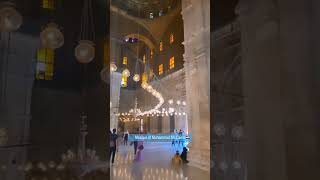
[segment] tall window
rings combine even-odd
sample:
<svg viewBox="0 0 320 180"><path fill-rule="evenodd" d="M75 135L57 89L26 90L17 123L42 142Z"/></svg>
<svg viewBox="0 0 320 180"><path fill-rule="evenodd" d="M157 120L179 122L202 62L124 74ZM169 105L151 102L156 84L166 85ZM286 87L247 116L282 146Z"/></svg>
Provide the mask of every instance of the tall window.
<svg viewBox="0 0 320 180"><path fill-rule="evenodd" d="M142 75L142 83L147 83L148 79L148 76L146 72L145 71Z"/></svg>
<svg viewBox="0 0 320 180"><path fill-rule="evenodd" d="M55 5L55 0L42 0L42 8L52 10L56 7L54 7Z"/></svg>
<svg viewBox="0 0 320 180"><path fill-rule="evenodd" d="M150 50L150 58L152 59L154 54L153 50Z"/></svg>
<svg viewBox="0 0 320 180"><path fill-rule="evenodd" d="M159 74L158 72L159 75L163 74L163 64L160 64L159 67Z"/></svg>
<svg viewBox="0 0 320 180"><path fill-rule="evenodd" d="M38 50L37 55L36 74L36 79L41 80L51 80L53 79L54 69L54 50L47 48L43 48Z"/></svg>
<svg viewBox="0 0 320 180"><path fill-rule="evenodd" d="M175 65L174 62L175 62L174 57L174 56L170 58L169 65L169 69L173 69Z"/></svg>
<svg viewBox="0 0 320 180"><path fill-rule="evenodd" d="M163 50L163 43L164 42L160 41L159 46L159 51L162 52Z"/></svg>
<svg viewBox="0 0 320 180"><path fill-rule="evenodd" d="M154 75L153 69L150 69L149 75L150 79L153 79Z"/></svg>
<svg viewBox="0 0 320 180"><path fill-rule="evenodd" d="M171 45L174 41L174 36L171 32L170 37L170 43Z"/></svg>
<svg viewBox="0 0 320 180"><path fill-rule="evenodd" d="M146 55L143 55L143 63L146 64Z"/></svg>
<svg viewBox="0 0 320 180"><path fill-rule="evenodd" d="M124 75L122 75L121 84L122 87L127 87L128 84L127 83L128 77Z"/></svg>
<svg viewBox="0 0 320 180"><path fill-rule="evenodd" d="M126 65L127 65L128 61L127 63L127 57L125 55L123 58L123 64Z"/></svg>

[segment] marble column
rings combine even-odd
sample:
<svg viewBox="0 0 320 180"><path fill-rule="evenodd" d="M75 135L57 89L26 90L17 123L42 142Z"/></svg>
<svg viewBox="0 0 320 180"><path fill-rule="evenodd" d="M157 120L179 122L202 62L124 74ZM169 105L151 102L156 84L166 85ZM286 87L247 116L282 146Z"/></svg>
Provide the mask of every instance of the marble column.
<svg viewBox="0 0 320 180"><path fill-rule="evenodd" d="M287 180L286 169L286 163L285 120L285 115L284 111L285 105L284 93L283 89L284 85L287 81L286 77L282 76L282 71L285 66L282 62L280 49L279 22L275 1L263 0L254 1L252 0L241 0L236 10L239 15L239 20L241 28L242 63L243 81L243 91L245 98L244 104L245 104L245 141L243 144L244 155L247 162L244 170L247 174L245 178L249 180Z"/></svg>
<svg viewBox="0 0 320 180"><path fill-rule="evenodd" d="M110 111L110 128L113 129L115 128L118 129L118 116L115 115L119 112L120 88L121 90L121 78L122 74L118 72L112 72L110 77L110 100L112 105Z"/></svg>
<svg viewBox="0 0 320 180"><path fill-rule="evenodd" d="M1 49L0 66L1 74L0 87L1 91L0 122L0 127L8 129L8 140L7 145L18 145L17 147L0 149L0 163L8 167L3 180L15 179L20 180L24 179L24 174L17 169L18 164L22 164L26 163L26 158L27 146L23 145L29 142L29 129L31 117L30 111L32 90L34 78L34 64L35 52L39 46L37 38L18 33L2 33L0 43Z"/></svg>
<svg viewBox="0 0 320 180"><path fill-rule="evenodd" d="M184 22L184 43L185 51L184 58L185 64L184 62L186 77L186 89L187 111L188 123L189 131L192 135L192 142L190 145L190 153L189 157L190 161L190 165L209 171L210 169L210 93L210 0L184 0L182 3L182 14Z"/></svg>

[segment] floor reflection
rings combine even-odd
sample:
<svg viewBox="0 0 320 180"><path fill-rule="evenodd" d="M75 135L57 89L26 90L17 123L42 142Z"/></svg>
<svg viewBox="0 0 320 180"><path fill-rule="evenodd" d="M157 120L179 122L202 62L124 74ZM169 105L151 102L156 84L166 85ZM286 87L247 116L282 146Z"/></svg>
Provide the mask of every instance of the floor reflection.
<svg viewBox="0 0 320 180"><path fill-rule="evenodd" d="M175 152L177 150L181 151L182 147L180 146L172 147L170 143L145 143L143 153L143 160L140 162L134 162L134 155L132 146L120 146L119 150L116 155L114 165L111 166L111 179L114 180L181 180L194 179L205 180L210 179L208 172L201 171L200 169L194 168L187 165L184 165L180 172L172 169L170 165L171 159Z"/></svg>

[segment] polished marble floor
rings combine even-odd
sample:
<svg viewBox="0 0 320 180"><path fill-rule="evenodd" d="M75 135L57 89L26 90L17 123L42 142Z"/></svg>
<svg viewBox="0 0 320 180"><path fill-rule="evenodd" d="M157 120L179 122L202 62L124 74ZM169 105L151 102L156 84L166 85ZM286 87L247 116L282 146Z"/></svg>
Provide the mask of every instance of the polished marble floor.
<svg viewBox="0 0 320 180"><path fill-rule="evenodd" d="M140 162L133 162L134 156L133 150L133 146L125 146L121 145L118 152L117 152L114 165L111 166L111 179L114 180L188 180L192 179L203 180L209 180L210 178L209 173L193 167L186 165L184 165L181 171L176 171L172 170L170 165L171 159L177 149L181 152L182 146L178 146L172 147L171 143L156 142L144 143L143 160Z"/></svg>

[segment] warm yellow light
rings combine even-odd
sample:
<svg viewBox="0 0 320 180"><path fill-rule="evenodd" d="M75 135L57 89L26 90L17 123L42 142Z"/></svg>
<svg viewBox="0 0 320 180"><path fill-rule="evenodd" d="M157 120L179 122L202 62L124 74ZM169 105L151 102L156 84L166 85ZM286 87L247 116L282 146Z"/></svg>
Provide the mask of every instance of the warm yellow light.
<svg viewBox="0 0 320 180"><path fill-rule="evenodd" d="M110 70L111 72L115 72L117 69L117 67L115 63L111 63L110 66Z"/></svg>
<svg viewBox="0 0 320 180"><path fill-rule="evenodd" d="M47 9L53 10L54 8L54 3L55 5L54 0L42 0L42 8Z"/></svg>
<svg viewBox="0 0 320 180"><path fill-rule="evenodd" d="M160 41L159 48L160 52L163 51L163 43L164 42Z"/></svg>
<svg viewBox="0 0 320 180"><path fill-rule="evenodd" d="M163 64L160 64L159 67L159 75L163 74Z"/></svg>
<svg viewBox="0 0 320 180"><path fill-rule="evenodd" d="M123 59L123 64L126 65L127 65L128 62L126 61L128 61L126 56L124 56Z"/></svg>
<svg viewBox="0 0 320 180"><path fill-rule="evenodd" d="M173 69L175 66L175 61L174 57L171 57L169 63L169 69Z"/></svg>
<svg viewBox="0 0 320 180"><path fill-rule="evenodd" d="M139 74L135 74L133 78L134 81L137 82L140 80L140 75Z"/></svg>
<svg viewBox="0 0 320 180"><path fill-rule="evenodd" d="M171 45L174 41L174 36L171 32L170 37L170 43Z"/></svg>
<svg viewBox="0 0 320 180"><path fill-rule="evenodd" d="M129 77L130 76L130 72L129 69L124 69L122 73L123 76Z"/></svg>
<svg viewBox="0 0 320 180"><path fill-rule="evenodd" d="M146 72L145 71L142 75L142 81L143 83L147 83L148 79L148 76Z"/></svg>
<svg viewBox="0 0 320 180"><path fill-rule="evenodd" d="M122 87L127 87L127 81L128 77L124 75L122 75L121 84ZM123 113L123 115L124 115L124 114Z"/></svg>

